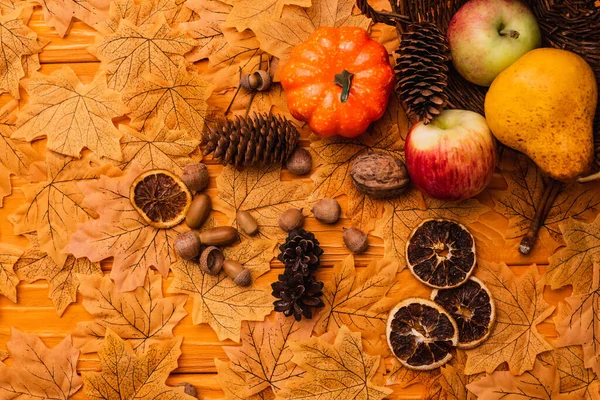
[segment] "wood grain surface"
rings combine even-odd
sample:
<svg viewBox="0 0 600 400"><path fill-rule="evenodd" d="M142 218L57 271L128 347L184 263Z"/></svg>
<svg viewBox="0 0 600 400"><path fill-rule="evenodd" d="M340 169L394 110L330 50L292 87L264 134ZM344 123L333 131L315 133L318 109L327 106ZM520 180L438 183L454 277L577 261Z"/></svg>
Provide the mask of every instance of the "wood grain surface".
<svg viewBox="0 0 600 400"><path fill-rule="evenodd" d="M18 303L14 304L5 297L0 297L0 348L5 348L5 344L10 338L11 326L40 336L47 345L54 346L75 328L77 322L93 319L81 305L82 298L79 294L77 303L70 306L60 319L48 297L48 285L44 282L29 284L21 282L18 287ZM227 359L221 346L235 344L231 342L222 342L208 325L193 326L191 315L193 302L190 298L185 307L189 313L174 330L175 335L184 337L179 367L167 381L171 384L186 381L192 383L198 388L201 398L220 398L222 393L216 380L214 358ZM66 38L60 38L53 29L45 26L41 11L37 8L28 25L42 37L50 42L39 57L42 63L41 73L48 74L68 64L83 82L90 82L99 67L99 62L85 49L93 43L95 31L81 22L75 22ZM488 212L472 227L478 235L493 243L501 251L494 254L495 261L503 261L512 266L515 272L520 273L528 265L537 264L542 272L548 262L548 250L538 246L531 256L525 258L519 255L514 244L505 244L501 234L507 227L507 219L494 212ZM341 227L350 225L349 219L344 218L334 226L325 226L309 218L306 228L314 232L322 244L325 252L320 279L327 280L331 275L331 267L349 254L343 244ZM13 194L5 199L4 207L0 211L0 242L17 244L25 249L27 239L13 235L13 228L7 217L25 200L20 188L25 182L13 176ZM370 260L381 258L384 251L381 239L370 237L371 247L367 253L357 257L357 264L364 267ZM421 397L422 387L416 385L406 389L396 389L390 399L417 399ZM81 355L78 370L83 371L100 370L96 353ZM216 195L215 181L222 167L207 159L211 180L208 193L212 196ZM569 289L552 291L547 288L546 299L550 304L556 304L569 294ZM273 262L271 271L258 281L265 286L276 279L281 270L281 264ZM428 290L413 279L402 279L408 271L404 270L397 280L414 285L414 295L427 295ZM537 328L550 339L556 336L551 317ZM497 188L506 187L502 177L496 175L491 185ZM21 89L21 106L29 100L27 94ZM7 103L11 98L7 94L0 96L0 105ZM106 274L110 271L111 264L109 260L101 265ZM74 398L85 399L85 394L81 390ZM43 149L44 142L35 143L36 149ZM309 141L304 137L301 144L308 147ZM164 285L165 292L171 281L171 276ZM345 199L341 197L340 202L345 210ZM291 179L284 172L283 179ZM307 185L311 178L305 177ZM484 194L480 200L487 201ZM223 215L216 218L225 220Z"/></svg>

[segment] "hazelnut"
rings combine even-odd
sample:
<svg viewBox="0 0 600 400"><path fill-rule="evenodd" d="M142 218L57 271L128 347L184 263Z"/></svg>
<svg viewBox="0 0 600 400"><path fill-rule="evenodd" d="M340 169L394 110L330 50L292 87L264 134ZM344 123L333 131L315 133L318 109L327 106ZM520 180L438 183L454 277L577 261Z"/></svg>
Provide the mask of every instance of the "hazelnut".
<svg viewBox="0 0 600 400"><path fill-rule="evenodd" d="M175 387L184 387L184 392L185 394L193 397L196 398L198 397L198 393L196 387L191 384L186 382L182 382L177 384L176 383Z"/></svg>
<svg viewBox="0 0 600 400"><path fill-rule="evenodd" d="M297 147L287 160L286 163L286 168L292 173L296 175L303 175L309 172L312 168L312 157L309 151L301 147Z"/></svg>
<svg viewBox="0 0 600 400"><path fill-rule="evenodd" d="M201 243L200 239L194 230L180 234L175 240L174 245L175 250L179 256L183 259L188 260L192 260L196 258L200 254L201 248Z"/></svg>
<svg viewBox="0 0 600 400"><path fill-rule="evenodd" d="M348 249L354 253L359 254L363 253L368 247L368 239L366 234L360 230L355 228L343 228L343 239L345 244Z"/></svg>
<svg viewBox="0 0 600 400"><path fill-rule="evenodd" d="M236 222L243 232L251 236L256 234L259 228L256 219L247 211L239 211L236 216Z"/></svg>
<svg viewBox="0 0 600 400"><path fill-rule="evenodd" d="M248 286L251 284L252 280L251 274L249 270L236 261L230 260L226 260L223 264L223 270L237 285L242 286Z"/></svg>
<svg viewBox="0 0 600 400"><path fill-rule="evenodd" d="M199 262L201 269L205 272L211 275L218 275L221 270L224 261L224 257L220 249L214 246L209 246L202 251Z"/></svg>
<svg viewBox="0 0 600 400"><path fill-rule="evenodd" d="M338 202L334 199L328 198L324 198L326 199L321 199L316 202L313 207L312 212L317 220L323 223L330 224L334 224L339 220L341 212L341 208Z"/></svg>
<svg viewBox="0 0 600 400"><path fill-rule="evenodd" d="M279 216L278 222L281 229L287 232L297 229L303 226L304 222L304 217L302 214L302 209L288 209Z"/></svg>
<svg viewBox="0 0 600 400"><path fill-rule="evenodd" d="M405 165L401 160L389 154L380 152L371 152L360 155L356 158L351 169L350 174L354 184L359 191L376 199L389 198L397 196L404 192L410 182L410 178Z"/></svg>
<svg viewBox="0 0 600 400"><path fill-rule="evenodd" d="M183 173L182 180L190 190L195 191L201 191L205 189L208 185L209 181L209 176L207 168L205 164L201 163L194 163L186 165L183 169Z"/></svg>

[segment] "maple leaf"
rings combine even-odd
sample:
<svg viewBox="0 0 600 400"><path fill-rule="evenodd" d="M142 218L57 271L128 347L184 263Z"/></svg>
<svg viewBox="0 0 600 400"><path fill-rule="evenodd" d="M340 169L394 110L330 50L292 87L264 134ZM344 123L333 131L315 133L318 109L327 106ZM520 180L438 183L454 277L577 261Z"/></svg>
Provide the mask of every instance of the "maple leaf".
<svg viewBox="0 0 600 400"><path fill-rule="evenodd" d="M149 129L149 125L154 118L162 119L168 129L185 130L199 138L204 126L206 113L208 106L206 102L213 90L212 85L203 80L197 72L187 69L186 63L182 61L173 79L167 81L153 75L144 74L144 80L140 82L138 86L124 94L125 103L132 110L129 114L132 126L142 131Z"/></svg>
<svg viewBox="0 0 600 400"><path fill-rule="evenodd" d="M55 28L59 36L63 37L67 34L73 18L77 18L90 26L97 24L108 16L110 0L33 0L33 2L42 6L44 14L44 21L46 25Z"/></svg>
<svg viewBox="0 0 600 400"><path fill-rule="evenodd" d="M291 361L293 354L289 343L306 340L310 338L315 321L303 319L300 323L291 318L287 318L281 313L276 313L271 318L267 318L264 322L245 322L242 326L241 340L242 346L227 346L223 348L231 362L230 366L231 370L245 377L245 385L235 388L240 397L258 394L269 388L276 394L288 383L303 377L304 371Z"/></svg>
<svg viewBox="0 0 600 400"><path fill-rule="evenodd" d="M97 74L89 85L84 85L69 67L65 66L50 75L45 75L35 72L32 77L24 80L23 85L32 98L22 110L17 121L17 130L13 133L13 138L30 141L43 137L48 137L47 148L56 152L74 157L80 157L80 152L84 147L90 149L99 156L109 156L120 159L121 153L119 142L121 135L111 120L128 112L118 93L107 89L104 73Z"/></svg>
<svg viewBox="0 0 600 400"><path fill-rule="evenodd" d="M165 382L169 375L177 366L177 361L181 353L180 348L183 339L179 337L151 345L144 354L136 354L129 343L123 340L115 333L108 328L103 345L98 353L101 365L101 372L93 373L84 373L85 393L90 399L153 400L193 400L191 396L184 394L183 387L168 387Z"/></svg>
<svg viewBox="0 0 600 400"><path fill-rule="evenodd" d="M315 330L318 335L327 332L336 332L343 326L347 326L350 330L362 332L363 337L372 339L380 337L385 334L387 321L389 312L398 301L384 296L393 284L398 270L398 263L390 260L373 260L368 267L358 272L355 267L353 255L349 255L342 262L335 264L333 272L333 278L326 281L323 291L323 299L325 306L318 314L318 320Z"/></svg>
<svg viewBox="0 0 600 400"><path fill-rule="evenodd" d="M123 160L113 160L118 167L123 170L136 161L144 170L155 169L165 169L181 177L184 166L194 161L200 161L200 157L193 157L189 155L198 149L201 140L193 138L191 134L184 130L171 130L166 128L163 120L157 119L150 126L148 130L141 132L124 125L119 127L123 135L121 142Z"/></svg>
<svg viewBox="0 0 600 400"><path fill-rule="evenodd" d="M18 15L14 13L0 16L0 35L1 39L0 44L0 93L4 92L8 92L15 98L20 99L19 88L19 80L25 76L25 72L22 62L23 57L39 53L41 48L37 39L37 34L26 26Z"/></svg>
<svg viewBox="0 0 600 400"><path fill-rule="evenodd" d="M183 56L195 46L196 41L186 36L185 32L170 27L162 13L153 25L146 28L139 28L126 19L121 21L116 32L108 35L97 35L95 45L88 50L101 60L102 66L107 73L108 87L118 91L135 88L138 83L144 81L140 78L145 71L166 80L173 80L178 73L178 65L185 60Z"/></svg>
<svg viewBox="0 0 600 400"><path fill-rule="evenodd" d="M192 318L194 324L208 323L215 331L220 340L230 339L239 343L240 338L242 321L262 321L273 309L273 299L268 289L257 286L256 278L269 270L268 262L272 257L275 241L253 241L254 256L250 258L264 257L264 261L260 263L246 263L245 266L252 272L253 284L249 287L245 288L238 286L223 272L216 276L206 274L198 267L197 263L181 260L171 266L175 278L168 290L169 293L181 293L188 294L194 298Z"/></svg>
<svg viewBox="0 0 600 400"><path fill-rule="evenodd" d="M245 240L234 246L230 246L223 249L223 254L226 259L235 260L251 270L252 276L254 279L266 273L270 270L270 262L274 257L274 249L277 244L277 240L255 239L250 240Z"/></svg>
<svg viewBox="0 0 600 400"><path fill-rule="evenodd" d="M482 376L482 374L469 375L465 375L465 366L467 358L465 352L457 349L456 355L452 358L450 362L441 368L439 382L445 400L476 400L477 398L474 394L467 389L467 385L473 382Z"/></svg>
<svg viewBox="0 0 600 400"><path fill-rule="evenodd" d="M360 155L370 151L384 152L404 160L404 140L408 123L404 112L399 104L396 96L392 95L385 115L378 121L371 125L367 133L355 138L349 139L338 136L316 140L316 137L312 137L311 149L318 155L315 164L320 165L312 177L315 184L311 199L334 198L344 194L348 195L348 209L347 213L352 219L353 224L367 232L371 230L383 207L384 202L372 198L357 190L351 178L350 173L353 162Z"/></svg>
<svg viewBox="0 0 600 400"><path fill-rule="evenodd" d="M568 346L570 347L559 348L554 351L554 357L560 380L560 393L564 396L565 400L574 398L575 396L588 400L596 400L600 399L600 382L593 370L585 367L584 362L583 352L580 346Z"/></svg>
<svg viewBox="0 0 600 400"><path fill-rule="evenodd" d="M96 274L101 275L102 271L99 263L93 263L86 258L76 258L71 255L68 256L63 264L58 264L44 252L40 250L40 245L37 235L27 235L30 243L27 249L18 260L14 267L15 272L20 279L25 280L30 283L39 280L44 280L48 281L49 287L49 297L53 303L58 315L61 316L69 305L76 301L77 288L79 288L81 276Z"/></svg>
<svg viewBox="0 0 600 400"><path fill-rule="evenodd" d="M0 0L0 15L6 15L15 13L20 11L20 15L26 25L33 11L33 7L27 1L19 0Z"/></svg>
<svg viewBox="0 0 600 400"><path fill-rule="evenodd" d="M291 360L306 371L304 378L288 382L285 389L281 392L281 397L286 399L331 398L339 398L360 400L375 399L383 399L393 391L378 385L378 381L382 380L383 376L380 372L380 356L370 356L362 350L361 333L352 333L347 327L341 327L333 345L316 336L305 342L289 344L295 357Z"/></svg>
<svg viewBox="0 0 600 400"><path fill-rule="evenodd" d="M403 389L415 384L422 384L426 386L430 381L439 380L440 376L440 370L423 371L410 369L405 367L394 357L391 357L391 363L392 367L390 372L386 377L386 386L392 386L397 385L398 387Z"/></svg>
<svg viewBox="0 0 600 400"><path fill-rule="evenodd" d="M17 294L16 287L19 282L19 279L14 271L14 264L16 263L23 252L17 247L12 245L0 243L0 293L8 298L15 303L17 302Z"/></svg>
<svg viewBox="0 0 600 400"><path fill-rule="evenodd" d="M537 330L536 326L553 313L554 307L547 304L543 297L544 284L541 280L536 265L529 267L523 275L516 277L505 264L495 264L479 261L476 276L483 281L490 290L496 303L496 321L489 338L482 345L466 352L468 357L465 369L467 375L485 371L489 373L493 372L497 366L504 362L508 363L511 373L519 375L533 368L537 354L547 351L552 350L552 347Z"/></svg>
<svg viewBox="0 0 600 400"><path fill-rule="evenodd" d="M97 262L114 256L110 277L114 280L118 292L130 291L144 285L148 269L153 266L164 276L168 275L169 268L177 259L174 247L174 240L185 230L181 225L168 229L159 229L149 226L132 205L129 199L130 187L135 179L143 170L137 163L133 163L123 176L115 178L103 176L98 181L78 183L79 188L85 195L82 205L98 214L99 218L79 225L77 231L71 235L70 241L64 250L78 257L87 257L92 261Z"/></svg>
<svg viewBox="0 0 600 400"><path fill-rule="evenodd" d="M591 291L593 284L593 273L594 263L600 262L600 215L590 224L570 219L559 226L566 244L566 247L560 250L549 258L550 263L543 280L554 289L569 285L573 285L573 294L583 294Z"/></svg>
<svg viewBox="0 0 600 400"><path fill-rule="evenodd" d="M4 399L68 399L82 387L82 381L77 373L76 368L80 352L72 344L71 338L68 334L58 345L50 349L35 335L21 332L15 328L11 328L11 338L7 345L8 350L13 361L11 368L0 362L0 397Z"/></svg>
<svg viewBox="0 0 600 400"><path fill-rule="evenodd" d="M224 0L224 2L233 6L233 8L227 18L226 25L235 28L240 32L250 28L253 30L259 26L263 21L271 21L279 19L282 15L285 5L294 5L302 7L307 7L311 6L311 0Z"/></svg>
<svg viewBox="0 0 600 400"><path fill-rule="evenodd" d="M278 219L282 212L291 208L307 208L309 203L306 199L310 191L310 187L302 182L284 182L280 181L281 167L271 166L250 167L240 171L231 166L225 167L217 178L218 197L213 203L214 209L222 212L228 216L230 225L235 223L235 217L238 211L244 210L249 212L257 221L260 227L258 235L262 237L276 239L285 237L286 233L281 230L278 224Z"/></svg>
<svg viewBox="0 0 600 400"><path fill-rule="evenodd" d="M224 23L232 7L219 1L207 0L188 0L185 5L196 12L199 16L199 20L190 22L181 23L179 27L187 32L189 36L196 40L198 44L194 49L185 56L187 60L193 62L208 58L212 54L217 53L227 45L227 40L224 35Z"/></svg>
<svg viewBox="0 0 600 400"><path fill-rule="evenodd" d="M246 392L246 385L245 374L243 373L233 371L227 363L216 358L214 361L218 373L216 378L224 393L226 399L262 400L275 400L275 395L269 387L257 394L249 395Z"/></svg>
<svg viewBox="0 0 600 400"><path fill-rule="evenodd" d="M121 171L108 164L101 163L92 155L86 156L81 159L75 159L48 152L46 156L47 176L46 181L21 186L26 201L8 219L14 224L14 234L23 234L33 232L37 232L40 250L48 254L56 264L63 265L68 255L63 251L69 240L70 235L76 231L78 224L98 216L96 212L83 203L83 194L77 183L92 181L103 175L114 175Z"/></svg>
<svg viewBox="0 0 600 400"><path fill-rule="evenodd" d="M187 313L183 307L187 300L187 296L171 296L163 299L161 276L151 272L146 278L144 285L131 292L119 293L113 283L108 276L96 275L82 277L80 291L84 297L83 306L91 315L95 317L94 321L79 322L73 334L75 345L84 353L96 352L100 347L108 329L131 343L134 350L139 353L146 351L151 344L164 340L173 338L172 330Z"/></svg>

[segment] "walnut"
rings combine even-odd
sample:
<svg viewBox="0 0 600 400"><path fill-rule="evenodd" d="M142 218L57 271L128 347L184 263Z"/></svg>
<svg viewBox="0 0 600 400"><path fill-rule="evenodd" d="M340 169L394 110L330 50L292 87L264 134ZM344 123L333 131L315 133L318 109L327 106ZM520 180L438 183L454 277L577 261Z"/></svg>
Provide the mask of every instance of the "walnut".
<svg viewBox="0 0 600 400"><path fill-rule="evenodd" d="M355 159L350 172L353 182L359 191L377 199L394 197L402 194L410 182L410 178L405 165L401 160L387 153L375 152L370 152L361 155Z"/></svg>

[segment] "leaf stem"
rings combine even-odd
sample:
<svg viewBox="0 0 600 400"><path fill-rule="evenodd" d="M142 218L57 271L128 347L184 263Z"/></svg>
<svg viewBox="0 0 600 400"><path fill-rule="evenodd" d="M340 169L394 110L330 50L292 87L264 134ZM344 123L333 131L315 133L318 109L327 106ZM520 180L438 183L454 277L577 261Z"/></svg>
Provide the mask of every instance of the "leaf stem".
<svg viewBox="0 0 600 400"><path fill-rule="evenodd" d="M334 83L342 88L341 98L341 102L344 103L348 100L349 94L351 87L354 74L349 72L345 69L340 73L335 75Z"/></svg>

